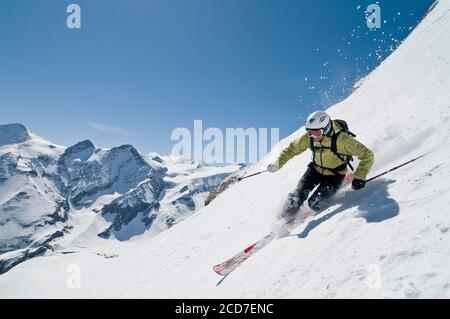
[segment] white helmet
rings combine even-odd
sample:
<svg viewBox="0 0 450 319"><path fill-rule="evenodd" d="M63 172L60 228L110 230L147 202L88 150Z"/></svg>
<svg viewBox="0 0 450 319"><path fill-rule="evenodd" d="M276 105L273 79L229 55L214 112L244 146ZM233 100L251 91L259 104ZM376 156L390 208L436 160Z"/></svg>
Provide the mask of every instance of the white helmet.
<svg viewBox="0 0 450 319"><path fill-rule="evenodd" d="M321 111L317 111L313 113L306 119L306 125L305 123L306 130L322 130L323 134L325 135L329 133L331 129L332 125L332 122L330 116L325 112Z"/></svg>

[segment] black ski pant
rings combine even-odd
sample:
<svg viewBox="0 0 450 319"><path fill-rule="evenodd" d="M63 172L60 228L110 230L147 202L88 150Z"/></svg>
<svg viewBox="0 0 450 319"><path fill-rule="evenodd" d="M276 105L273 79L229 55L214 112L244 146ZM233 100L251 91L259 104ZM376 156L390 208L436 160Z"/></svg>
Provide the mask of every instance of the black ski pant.
<svg viewBox="0 0 450 319"><path fill-rule="evenodd" d="M323 175L316 171L313 164L310 163L307 170L296 187L295 191L289 194L285 209L284 210L283 216L291 216L295 215L303 204L308 198L309 195L316 186L319 185L318 187L308 201L309 207L318 213L319 212L327 208L330 204L331 197L338 191L344 180L344 176L340 175Z"/></svg>

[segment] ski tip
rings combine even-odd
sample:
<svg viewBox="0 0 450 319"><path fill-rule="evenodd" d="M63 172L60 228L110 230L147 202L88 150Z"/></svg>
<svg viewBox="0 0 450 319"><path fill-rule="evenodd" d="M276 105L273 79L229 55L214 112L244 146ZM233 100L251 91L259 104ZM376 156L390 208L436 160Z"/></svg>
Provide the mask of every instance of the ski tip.
<svg viewBox="0 0 450 319"><path fill-rule="evenodd" d="M217 265L213 267L214 273L215 271L218 275L222 276L226 276L227 275L224 271L224 269L219 265Z"/></svg>

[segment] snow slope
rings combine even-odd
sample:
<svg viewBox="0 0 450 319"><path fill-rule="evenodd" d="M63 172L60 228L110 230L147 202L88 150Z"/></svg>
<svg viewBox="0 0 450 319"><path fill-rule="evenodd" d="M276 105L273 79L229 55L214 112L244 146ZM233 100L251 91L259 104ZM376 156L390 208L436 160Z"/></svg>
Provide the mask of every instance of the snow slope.
<svg viewBox="0 0 450 319"><path fill-rule="evenodd" d="M424 153L431 152L428 156L367 185L366 189L357 192L345 191L339 195L334 206L298 227L291 236L277 240L256 254L217 286L220 279L211 269L213 265L231 256L263 236L273 227L274 220L288 192L294 188L310 159L308 151L294 159L276 174L262 174L232 186L206 207L183 222L154 237L145 234L133 240L114 246L109 242L97 247L97 253L86 251L70 254L57 254L36 258L20 265L0 277L0 297L53 297L76 298L84 297L219 298L283 298L350 297L401 298L450 297L450 186L447 179L450 174L448 159L450 155L450 44L447 40L450 29L450 1L441 1L393 54L378 67L350 97L327 110L332 116L346 119L358 138L375 152L376 163L371 176ZM280 147L248 172L258 171L276 158L278 151L304 132L302 128L280 143ZM79 271L81 288L71 289L69 284L74 265ZM116 258L106 258L101 252L106 252Z"/></svg>

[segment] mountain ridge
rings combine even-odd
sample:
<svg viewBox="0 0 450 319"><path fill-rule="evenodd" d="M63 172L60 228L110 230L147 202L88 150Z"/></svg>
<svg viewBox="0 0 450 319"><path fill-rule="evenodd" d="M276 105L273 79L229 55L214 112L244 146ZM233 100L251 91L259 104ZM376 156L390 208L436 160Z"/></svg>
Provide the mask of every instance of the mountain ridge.
<svg viewBox="0 0 450 319"><path fill-rule="evenodd" d="M123 145L109 149L98 148L89 140L81 141L69 147L57 146L34 134L22 124L0 125L1 138L4 144L0 146L0 229L3 233L0 237L0 273L4 273L21 262L53 250L69 237L78 232L74 217L80 214L91 216L84 221L83 228L94 229L98 238L124 241L147 232L151 228L157 228L151 232L156 234L167 229L192 214L202 206L198 196L202 197L232 170L239 169L231 165L218 172L211 170L200 180L208 184L208 178L218 176L218 181L206 187L197 184L195 174L198 169L194 164L190 169L169 174L166 162L159 157L155 160L138 152L132 145ZM181 175L185 176L178 181L170 180ZM187 200L182 202L181 197Z"/></svg>

